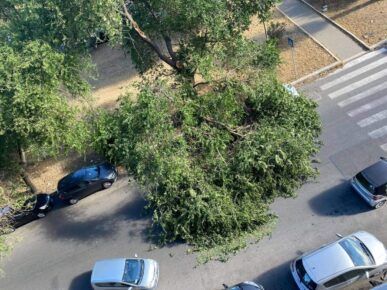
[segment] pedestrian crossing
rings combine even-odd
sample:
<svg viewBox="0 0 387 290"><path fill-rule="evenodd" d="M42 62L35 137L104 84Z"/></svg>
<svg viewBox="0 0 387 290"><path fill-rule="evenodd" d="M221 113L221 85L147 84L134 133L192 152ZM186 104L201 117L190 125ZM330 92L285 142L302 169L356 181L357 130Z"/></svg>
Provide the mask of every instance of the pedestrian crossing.
<svg viewBox="0 0 387 290"><path fill-rule="evenodd" d="M319 87L322 93L326 95L345 111L348 116L353 119L360 128L364 128L371 139L377 140L380 147L383 151L387 152L387 48L383 48L362 56L348 63L341 69L327 77Z"/></svg>

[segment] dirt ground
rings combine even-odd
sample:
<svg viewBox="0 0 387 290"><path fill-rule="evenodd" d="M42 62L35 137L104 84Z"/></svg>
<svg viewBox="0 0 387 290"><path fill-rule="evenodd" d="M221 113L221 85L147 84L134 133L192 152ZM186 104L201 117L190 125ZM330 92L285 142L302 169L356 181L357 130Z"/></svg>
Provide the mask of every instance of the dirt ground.
<svg viewBox="0 0 387 290"><path fill-rule="evenodd" d="M269 27L270 22L279 22L285 24L285 32L280 42L280 53L281 63L278 69L278 76L281 81L285 83L291 82L330 64L334 63L335 59L319 45L310 38L277 10L274 10L273 19L265 26ZM259 23L258 19L254 18L253 22L250 28L246 33L246 36L258 42L263 42L265 39L264 28L263 24ZM294 40L294 48L293 52L294 56L294 64L293 66L292 50L288 43L288 36Z"/></svg>
<svg viewBox="0 0 387 290"><path fill-rule="evenodd" d="M328 10L325 14L351 32L369 45L375 44L387 38L387 0L328 0ZM305 0L320 11L323 0Z"/></svg>
<svg viewBox="0 0 387 290"><path fill-rule="evenodd" d="M121 49L115 48L110 48L107 44L103 44L96 49L92 54L92 58L96 65L98 73L96 79L90 81L93 88L94 105L108 108L112 108L116 107L119 96L126 92L135 92L135 88L131 85L140 79L131 61L130 56L125 54ZM284 82L290 82L329 64L334 62L334 59L317 44L277 11L276 10L272 21L278 22L282 22L286 24L286 32L280 44L280 53L282 62L278 70L280 80ZM82 166L95 163L102 159L95 155L89 155L85 157L79 156L75 154L71 154L66 158L55 160L47 160L41 161L34 165L29 166L29 171L32 180L39 190L43 192L53 192L56 188L57 182L64 176L73 170ZM255 18L250 29L245 34L250 38L262 43L265 39L263 25ZM291 50L287 44L287 36L293 37L295 44L294 54L297 72L296 75L293 68Z"/></svg>

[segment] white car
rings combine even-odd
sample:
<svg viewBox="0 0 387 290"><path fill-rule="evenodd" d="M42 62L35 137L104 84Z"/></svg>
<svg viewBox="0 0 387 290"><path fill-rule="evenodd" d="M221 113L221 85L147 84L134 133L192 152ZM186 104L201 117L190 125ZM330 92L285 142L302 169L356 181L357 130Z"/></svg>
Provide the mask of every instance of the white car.
<svg viewBox="0 0 387 290"><path fill-rule="evenodd" d="M116 290L153 289L157 286L159 275L159 267L157 262L151 259L145 259L131 258L129 259L121 258L119 259L103 260L95 262L91 277L91 284L94 290Z"/></svg>
<svg viewBox="0 0 387 290"><path fill-rule="evenodd" d="M359 280L369 279L382 273L387 267L387 254L384 245L375 237L371 234L363 231L361 231L342 238L330 244L324 246L314 251L305 254L295 260L291 264L291 271L294 279L299 289L306 290L340 289L349 285Z"/></svg>

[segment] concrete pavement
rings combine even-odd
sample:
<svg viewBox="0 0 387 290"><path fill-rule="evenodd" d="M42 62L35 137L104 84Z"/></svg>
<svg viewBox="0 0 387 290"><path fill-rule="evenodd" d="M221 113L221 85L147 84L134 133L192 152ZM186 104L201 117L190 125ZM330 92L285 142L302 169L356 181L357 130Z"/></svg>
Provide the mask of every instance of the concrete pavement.
<svg viewBox="0 0 387 290"><path fill-rule="evenodd" d="M383 77L378 78L386 68L387 51L381 50L366 55L348 64L340 71L301 89L318 100L323 126L322 140L325 144L320 154L320 177L303 185L296 199L279 199L270 207L279 217L279 222L272 235L240 252L226 263L212 262L197 267L194 254L186 254L186 244L177 244L155 250L147 237L146 231L151 219L141 213L145 204L134 184L127 185L127 178L122 178L110 189L91 195L74 206L61 208L50 213L45 219L36 221L17 230L14 234L22 239L16 246L13 253L0 264L6 274L0 281L0 290L90 290L90 271L96 259L131 256L135 253L142 257L155 258L160 264L160 278L158 290L220 290L222 283L232 284L244 280L254 280L264 285L267 290L296 290L289 271L289 262L299 255L336 239L336 232L345 235L358 230L366 230L374 234L387 246L387 232L384 227L384 222L387 218L387 206L378 210L371 210L361 198L352 191L347 180L354 174L374 162L385 153L383 144L387 143L387 135L381 135L387 123L384 113L387 109L386 90L383 86ZM369 283L361 283L347 289L370 289ZM361 112L355 115L349 113L355 111Z"/></svg>
<svg viewBox="0 0 387 290"><path fill-rule="evenodd" d="M342 60L345 60L358 54L364 51L364 48L361 46L345 33L330 22L321 16L312 9L300 1L298 0L283 0L283 2L277 6L281 11L294 21L298 26L302 28L320 42L335 55Z"/></svg>

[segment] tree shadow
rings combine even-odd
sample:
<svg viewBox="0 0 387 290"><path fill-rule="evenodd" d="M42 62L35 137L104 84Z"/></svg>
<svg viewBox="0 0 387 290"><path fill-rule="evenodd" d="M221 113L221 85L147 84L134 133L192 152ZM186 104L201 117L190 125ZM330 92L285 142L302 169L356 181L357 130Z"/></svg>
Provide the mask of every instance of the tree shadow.
<svg viewBox="0 0 387 290"><path fill-rule="evenodd" d="M69 287L69 290L93 290L91 285L90 283L91 275L91 271L87 271L79 275L72 279L71 283Z"/></svg>
<svg viewBox="0 0 387 290"><path fill-rule="evenodd" d="M326 190L313 198L309 201L309 205L316 214L323 216L346 216L359 214L365 212L372 210L367 204L352 188L349 181L344 180L339 184Z"/></svg>
<svg viewBox="0 0 387 290"><path fill-rule="evenodd" d="M298 289L294 281L290 271L290 266L291 260L281 264L276 267L271 269L264 273L259 276L253 281L264 286L264 289L277 290L298 290Z"/></svg>
<svg viewBox="0 0 387 290"><path fill-rule="evenodd" d="M84 211L85 207L73 207L60 204L56 208L47 219L42 220L42 225L46 233L48 239L55 240L67 240L83 242L91 241L95 239L113 239L116 234L122 230L122 223L126 223L125 231L127 230L129 239L139 237L144 240L148 240L148 229L151 223L150 215L143 210L147 203L143 197L136 191L134 191L131 198L124 202L117 208L112 211L101 212L89 218L82 218L86 214Z"/></svg>

